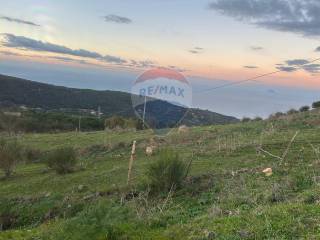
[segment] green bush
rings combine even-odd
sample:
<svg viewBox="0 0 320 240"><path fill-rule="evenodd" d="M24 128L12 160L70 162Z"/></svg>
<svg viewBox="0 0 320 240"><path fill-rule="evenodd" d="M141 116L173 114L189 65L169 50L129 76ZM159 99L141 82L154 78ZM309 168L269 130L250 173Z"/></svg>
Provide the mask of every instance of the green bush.
<svg viewBox="0 0 320 240"><path fill-rule="evenodd" d="M300 108L299 111L302 112L306 112L310 110L310 107L308 106L304 106Z"/></svg>
<svg viewBox="0 0 320 240"><path fill-rule="evenodd" d="M283 116L285 116L285 113L279 112L277 112L273 114L268 118L273 119L277 119Z"/></svg>
<svg viewBox="0 0 320 240"><path fill-rule="evenodd" d="M55 170L58 174L65 174L70 173L74 171L78 161L77 155L74 149L70 147L66 147L64 148L56 149L48 154L47 161L48 167Z"/></svg>
<svg viewBox="0 0 320 240"><path fill-rule="evenodd" d="M180 160L178 153L170 149L166 149L159 152L159 156L157 160L148 166L147 171L147 176L149 180L150 186L152 191L160 192L164 191L168 191L173 188L180 188L183 182L187 175L188 169L188 165L184 161Z"/></svg>
<svg viewBox="0 0 320 240"><path fill-rule="evenodd" d="M245 122L250 122L251 120L251 119L247 117L243 117L241 121L247 123Z"/></svg>
<svg viewBox="0 0 320 240"><path fill-rule="evenodd" d="M24 151L25 158L27 163L33 163L40 162L43 156L43 154L40 150L32 148L26 148Z"/></svg>
<svg viewBox="0 0 320 240"><path fill-rule="evenodd" d="M318 102L315 102L312 104L312 108L316 108L314 109L319 108L320 108L320 101L316 101Z"/></svg>
<svg viewBox="0 0 320 240"><path fill-rule="evenodd" d="M287 115L292 115L298 113L298 111L294 109L289 109L291 110L287 111Z"/></svg>
<svg viewBox="0 0 320 240"><path fill-rule="evenodd" d="M262 121L264 120L260 117L256 117L252 120L255 121Z"/></svg>
<svg viewBox="0 0 320 240"><path fill-rule="evenodd" d="M10 177L12 174L17 164L18 163L23 160L23 149L16 139L10 140L0 139L0 168L4 171L6 178Z"/></svg>

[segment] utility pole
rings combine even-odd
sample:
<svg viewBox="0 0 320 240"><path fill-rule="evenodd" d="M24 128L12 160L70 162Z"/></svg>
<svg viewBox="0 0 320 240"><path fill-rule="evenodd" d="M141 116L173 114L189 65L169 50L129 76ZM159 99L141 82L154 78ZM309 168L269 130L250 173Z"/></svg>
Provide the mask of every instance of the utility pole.
<svg viewBox="0 0 320 240"><path fill-rule="evenodd" d="M98 106L98 117L100 120L101 116L101 108L102 107Z"/></svg>
<svg viewBox="0 0 320 240"><path fill-rule="evenodd" d="M145 121L146 107L147 96L145 95L144 103L143 118L143 130L145 127Z"/></svg>
<svg viewBox="0 0 320 240"><path fill-rule="evenodd" d="M81 132L81 116L79 116L78 127L78 131Z"/></svg>

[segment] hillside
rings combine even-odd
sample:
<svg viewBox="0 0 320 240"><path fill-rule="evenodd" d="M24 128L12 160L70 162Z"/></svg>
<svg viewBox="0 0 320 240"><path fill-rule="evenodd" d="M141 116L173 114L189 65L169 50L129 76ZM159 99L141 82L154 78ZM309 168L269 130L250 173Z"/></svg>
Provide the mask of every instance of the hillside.
<svg viewBox="0 0 320 240"><path fill-rule="evenodd" d="M93 110L97 110L100 105L101 111L107 116L118 115L128 117L135 117L132 107L131 100L131 95L127 93L114 91L100 91L85 89L77 89L50 85L8 76L0 75L0 104L5 106L8 105L23 105L32 108L40 108L44 110L79 110L84 109ZM182 123L189 125L206 125L215 124L234 123L238 121L236 118L198 109L190 109L184 119ZM182 117L176 113L180 112L186 113L186 109L165 102L159 101L157 108L167 113L159 124L160 126L167 125L168 122L176 122Z"/></svg>
<svg viewBox="0 0 320 240"><path fill-rule="evenodd" d="M0 181L0 224L5 231L0 232L0 239L7 240L55 240L66 239L71 240L90 239L94 240L107 239L140 239L171 240L200 239L204 240L219 239L319 239L320 205L319 177L320 165L320 113L318 109L266 121L259 121L220 126L194 127L188 132L180 133L176 132L163 138L155 138L150 131L130 132L111 132L47 134L28 134L21 137L21 142L34 150L47 152L61 146L74 146L80 154L81 169L71 174L61 176L46 168L43 161L35 160L18 166L13 177ZM152 157L146 157L144 151L152 138L159 149L173 146L185 162L192 160L190 172L181 189L168 193L153 196L146 187L146 168L158 158L158 151ZM137 140L137 153L133 168L132 187L126 186L130 146L133 140ZM272 168L273 174L269 177L261 172L266 168Z"/></svg>

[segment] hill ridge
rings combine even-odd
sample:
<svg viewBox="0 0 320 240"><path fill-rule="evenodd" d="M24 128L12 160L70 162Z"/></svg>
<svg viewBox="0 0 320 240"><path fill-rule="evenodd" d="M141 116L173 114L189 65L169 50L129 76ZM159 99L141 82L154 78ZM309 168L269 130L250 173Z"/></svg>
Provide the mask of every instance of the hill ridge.
<svg viewBox="0 0 320 240"><path fill-rule="evenodd" d="M135 117L131 102L131 94L126 92L107 90L99 90L72 88L33 81L20 78L3 75L0 74L0 105L21 105L32 108L40 108L45 110L74 109L91 109L95 110L99 107L101 108L101 112L108 116L109 115L118 115L126 117ZM195 109L190 109L186 115L182 123L188 125L204 125L217 124L234 123L238 121L237 118L216 113L207 110ZM170 122L175 121L178 116L174 116L178 109L180 110L183 108L162 101L158 105L170 112Z"/></svg>

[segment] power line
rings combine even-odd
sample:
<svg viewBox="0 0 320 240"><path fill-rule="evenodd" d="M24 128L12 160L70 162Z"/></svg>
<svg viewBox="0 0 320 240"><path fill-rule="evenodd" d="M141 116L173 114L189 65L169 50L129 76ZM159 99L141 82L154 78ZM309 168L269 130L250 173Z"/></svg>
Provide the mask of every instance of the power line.
<svg viewBox="0 0 320 240"><path fill-rule="evenodd" d="M276 71L275 71L259 75L256 76L251 78L246 79L228 83L224 84L214 87L202 90L195 92L195 94L207 92L212 91L223 88L236 85L239 85L246 82L254 81L259 82L257 79L259 79L263 77L269 76L282 72L287 72L284 70L278 70ZM297 70L299 69L303 69L303 67L312 63L316 62L320 60L320 58L319 58L312 60L307 63L299 65L295 65L295 69ZM126 112L132 110L132 106L128 108L111 114L109 115L113 115Z"/></svg>
<svg viewBox="0 0 320 240"><path fill-rule="evenodd" d="M232 82L218 86L210 88L195 92L196 93L202 93L215 90L218 89L230 86L238 85L246 82L253 81L254 81L260 78L282 72L287 72L284 70L279 70L271 72L256 76L251 78L238 81ZM318 58L311 61L308 61L308 63L299 65L295 65L295 69L297 70L299 69L303 69L303 67L312 63L316 62L320 60L320 58Z"/></svg>

